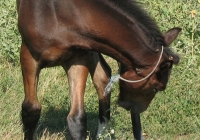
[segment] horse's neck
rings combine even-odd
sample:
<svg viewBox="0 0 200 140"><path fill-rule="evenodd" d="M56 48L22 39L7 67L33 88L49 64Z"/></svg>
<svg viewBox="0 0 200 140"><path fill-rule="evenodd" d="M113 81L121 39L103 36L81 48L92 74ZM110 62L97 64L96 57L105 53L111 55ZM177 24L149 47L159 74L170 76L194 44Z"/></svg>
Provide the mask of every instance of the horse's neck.
<svg viewBox="0 0 200 140"><path fill-rule="evenodd" d="M91 45L92 50L108 55L120 62L125 66L128 67L132 67L135 65L149 65L152 63L148 63L153 60L155 59L150 56L155 56L155 54L152 50L148 50L146 47L146 43L137 29L131 28L125 25L123 25L119 23L113 23L117 21L111 21L111 23L105 24L99 24L99 26L97 26L97 29L92 29L93 31L91 32L92 36L95 36L93 41L94 41ZM140 59L142 58L143 60Z"/></svg>
<svg viewBox="0 0 200 140"><path fill-rule="evenodd" d="M106 7L106 5L99 3L99 5L94 5L98 3L92 2L88 4L86 0L86 5L85 6L82 2L82 8L88 10L85 10L81 11L79 20L81 24L79 27L80 27L81 32L86 33L91 35L90 37L94 39L90 46L94 51L100 52L110 56L128 67L131 67L136 64L140 61L141 56L145 55L148 51L146 47L147 46L146 37L145 33L141 31L141 30L134 21L134 19L130 19L114 9L109 8L111 7ZM140 65L146 65L144 64L140 63L142 64ZM145 56L148 57L150 56Z"/></svg>

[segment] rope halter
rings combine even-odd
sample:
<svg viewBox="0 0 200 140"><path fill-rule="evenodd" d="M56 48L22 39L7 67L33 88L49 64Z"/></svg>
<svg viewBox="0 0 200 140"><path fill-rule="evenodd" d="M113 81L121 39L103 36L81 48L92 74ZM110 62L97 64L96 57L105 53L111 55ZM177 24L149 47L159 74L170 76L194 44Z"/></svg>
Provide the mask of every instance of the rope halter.
<svg viewBox="0 0 200 140"><path fill-rule="evenodd" d="M109 80L109 82L105 88L104 95L105 96L109 93L111 92L114 82L115 83L119 81L119 79L126 82L131 83L137 83L145 80L151 76L158 66L161 60L163 53L163 51L164 49L162 45L161 52L161 53L157 63L152 71L145 77L141 79L137 80L128 80L121 77L120 74L119 74L112 76L111 77Z"/></svg>

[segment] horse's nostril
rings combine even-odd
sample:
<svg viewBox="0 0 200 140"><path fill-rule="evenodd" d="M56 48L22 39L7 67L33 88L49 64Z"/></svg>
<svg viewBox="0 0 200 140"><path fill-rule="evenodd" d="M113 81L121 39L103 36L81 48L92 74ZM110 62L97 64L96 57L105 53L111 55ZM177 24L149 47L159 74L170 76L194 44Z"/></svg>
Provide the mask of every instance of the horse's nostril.
<svg viewBox="0 0 200 140"><path fill-rule="evenodd" d="M154 92L158 92L158 91L155 87Z"/></svg>

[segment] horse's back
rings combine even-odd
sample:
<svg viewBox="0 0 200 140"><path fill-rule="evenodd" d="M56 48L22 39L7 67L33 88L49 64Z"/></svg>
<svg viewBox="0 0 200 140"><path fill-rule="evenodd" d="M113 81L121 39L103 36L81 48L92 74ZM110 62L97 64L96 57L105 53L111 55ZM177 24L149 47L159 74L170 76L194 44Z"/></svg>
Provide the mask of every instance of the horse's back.
<svg viewBox="0 0 200 140"><path fill-rule="evenodd" d="M64 29L59 16L61 16L65 13L59 14L59 10L56 9L60 7L55 6L61 3L61 1L57 2L51 1L53 0L48 1L48 3L42 0L38 0L34 1L32 0L28 1L24 0L25 1L20 1L18 8L19 19L18 24L20 31L20 32L23 36L24 39L33 39L33 41L37 38L44 39L49 40L47 39L54 40L62 40L62 33L66 32L67 30L67 24L68 22L72 22L72 18L70 19L66 19L68 18L70 14L67 15L65 20ZM69 11L66 11L70 8L65 8L66 12L65 14L70 13ZM65 4L62 5L69 5L69 3ZM71 11L71 14L73 14L73 11Z"/></svg>

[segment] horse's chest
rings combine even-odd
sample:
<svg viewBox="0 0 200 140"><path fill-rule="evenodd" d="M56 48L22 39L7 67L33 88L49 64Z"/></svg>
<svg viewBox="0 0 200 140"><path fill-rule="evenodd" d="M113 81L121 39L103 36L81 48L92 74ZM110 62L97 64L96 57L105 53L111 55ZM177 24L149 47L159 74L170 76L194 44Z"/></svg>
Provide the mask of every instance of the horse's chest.
<svg viewBox="0 0 200 140"><path fill-rule="evenodd" d="M40 59L40 61L42 65L42 67L48 67L60 65L68 60L73 56L73 52L68 50L62 49L60 49L56 47L51 47L43 52L42 53Z"/></svg>

